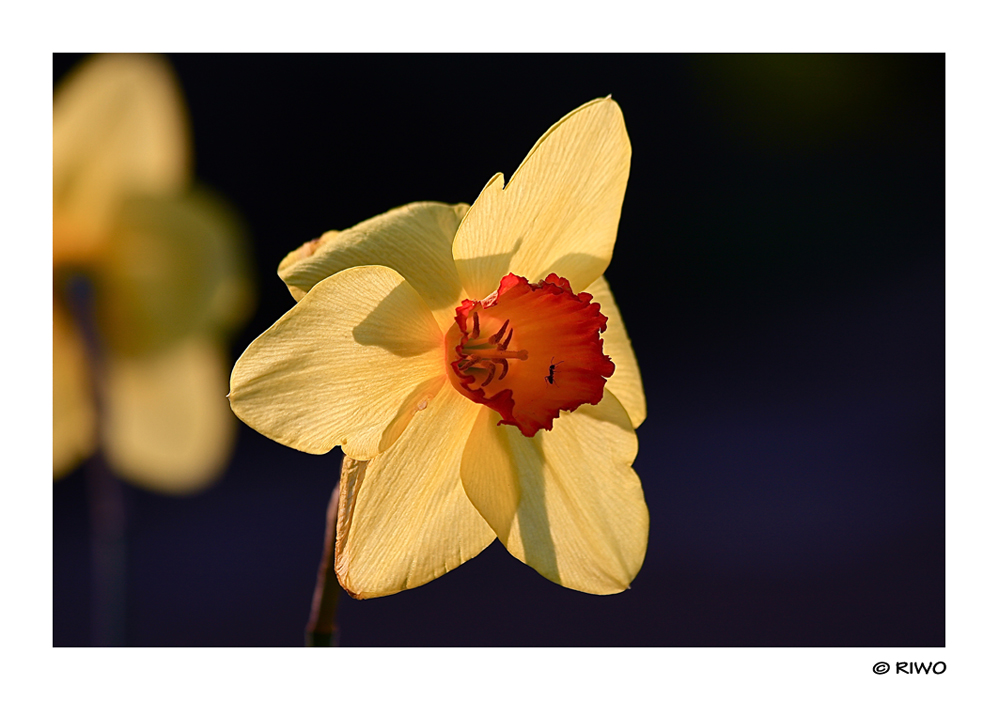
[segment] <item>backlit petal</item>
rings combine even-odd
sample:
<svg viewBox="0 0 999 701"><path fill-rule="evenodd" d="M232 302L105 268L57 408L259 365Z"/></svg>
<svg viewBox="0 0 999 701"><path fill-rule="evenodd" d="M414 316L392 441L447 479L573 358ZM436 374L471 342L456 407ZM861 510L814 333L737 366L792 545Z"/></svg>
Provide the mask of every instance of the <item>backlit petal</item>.
<svg viewBox="0 0 999 701"><path fill-rule="evenodd" d="M108 356L103 435L109 465L122 477L144 488L169 493L189 493L207 487L222 474L235 437L236 424L225 402L225 355L218 344L206 338L191 338L162 353L130 357Z"/></svg>
<svg viewBox="0 0 999 701"><path fill-rule="evenodd" d="M607 329L601 335L604 342L603 351L615 365L615 373L607 380L606 389L612 392L628 413L633 427L637 428L646 419L646 403L641 376L631 343L618 308L605 278L601 276L585 291L593 295L593 301L600 304L600 310L607 318Z"/></svg>
<svg viewBox="0 0 999 701"><path fill-rule="evenodd" d="M70 318L58 305L53 310L53 459L54 477L59 478L92 453L96 446L96 419L93 395L88 372L86 353L82 339L73 327Z"/></svg>
<svg viewBox="0 0 999 701"><path fill-rule="evenodd" d="M466 494L511 553L552 581L573 589L596 594L612 594L628 588L644 561L648 534L648 514L640 481L631 466L637 452L637 439L624 408L607 390L599 406L586 405L555 420L553 430L528 439L514 427L496 425L493 411L481 408L462 458L461 475Z"/></svg>
<svg viewBox="0 0 999 701"><path fill-rule="evenodd" d="M86 260L93 255L113 227L115 216L124 200L131 195L163 194L175 191L188 181L191 160L187 119L182 98L168 63L160 57L139 55L105 55L87 59L59 85L53 100L53 155L54 259Z"/></svg>
<svg viewBox="0 0 999 701"><path fill-rule="evenodd" d="M319 455L340 444L345 454L362 461L384 452L406 427L420 403L432 398L444 383L443 335L421 296L395 271L378 265L346 269L316 284L309 293L247 348L233 369L229 399L235 414L256 430L281 444Z"/></svg>
<svg viewBox="0 0 999 701"><path fill-rule="evenodd" d="M478 408L447 385L413 420L408 430L389 450L366 463L344 459L337 529L335 569L342 587L357 599L383 596L420 586L444 574L481 552L496 536L465 496L460 477L461 453Z"/></svg>
<svg viewBox="0 0 999 701"><path fill-rule="evenodd" d="M317 240L307 242L284 258L277 271L297 301L319 281L346 268L364 265L382 265L396 270L414 287L437 317L442 328L446 329L453 323L454 309L460 302L461 288L452 256L451 248L455 233L469 205L448 205L435 202L416 202L389 211L343 231L330 231Z"/></svg>
<svg viewBox="0 0 999 701"><path fill-rule="evenodd" d="M511 271L534 282L553 272L569 280L574 290L583 290L602 274L611 258L630 166L631 148L620 107L611 98L597 99L571 112L546 132L532 149L504 189L501 173L488 183L463 220L454 241L453 251L458 273L470 299L481 299L496 289L502 277Z"/></svg>

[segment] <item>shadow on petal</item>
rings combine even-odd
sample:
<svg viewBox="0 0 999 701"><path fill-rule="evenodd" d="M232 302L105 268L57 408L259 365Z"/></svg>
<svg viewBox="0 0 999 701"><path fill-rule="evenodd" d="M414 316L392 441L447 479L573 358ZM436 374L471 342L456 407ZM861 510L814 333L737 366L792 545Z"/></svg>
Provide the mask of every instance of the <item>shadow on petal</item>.
<svg viewBox="0 0 999 701"><path fill-rule="evenodd" d="M413 287L400 284L387 295L352 331L353 338L359 344L367 346L377 346L399 357L412 357L421 355L431 351L438 345L443 349L443 339L428 309L425 318L405 318L400 311L412 308ZM413 324L433 323L434 327L421 330L412 329ZM392 368L386 368L386 372L392 372Z"/></svg>
<svg viewBox="0 0 999 701"><path fill-rule="evenodd" d="M503 276L509 272L519 272L511 270L511 262L522 246L522 239L518 238L509 252L462 259L455 259L459 276L466 293L474 297L476 293L472 291L470 283L473 278L482 271L494 271L498 275L495 280L490 283L489 291L483 293L478 299L484 298L490 292L497 289Z"/></svg>
<svg viewBox="0 0 999 701"><path fill-rule="evenodd" d="M426 409L430 401L436 397L446 380L446 376L442 374L440 376L430 378L416 386L401 404L396 416L385 429L378 447L379 452L383 452L396 442L417 413Z"/></svg>
<svg viewBox="0 0 999 701"><path fill-rule="evenodd" d="M602 400L599 404L595 405L589 404L582 404L576 411L578 414L586 416L593 420L612 425L626 432L633 432L634 430L628 418L627 413L606 410L608 407L602 405L611 404ZM612 395L605 387L604 392L605 401L608 394ZM619 403L615 397L614 404Z"/></svg>
<svg viewBox="0 0 999 701"><path fill-rule="evenodd" d="M552 582L562 585L555 545L552 538L551 527L545 495L545 457L543 451L543 438L527 439L520 435L518 429L511 429L519 434L511 442L511 451L514 457L515 464L519 466L519 477L521 496L517 511L517 516L522 544L524 561Z"/></svg>
<svg viewBox="0 0 999 701"><path fill-rule="evenodd" d="M554 582L576 590L601 595L617 593L627 588L644 562L648 530L648 514L639 478L631 467L637 452L637 440L625 410L610 392L597 406L585 405L575 412L561 414L551 432L544 431L529 439L510 426L495 426L495 416L483 411L473 430L462 459L461 476L466 495L512 555Z"/></svg>
<svg viewBox="0 0 999 701"><path fill-rule="evenodd" d="M525 438L516 427L496 425L497 414L484 408L479 413L464 450L461 467L461 479L465 494L510 552L553 582L561 583L555 544L552 535L546 495L545 458L539 438Z"/></svg>
<svg viewBox="0 0 999 701"><path fill-rule="evenodd" d="M553 272L569 280L574 292L578 294L602 274L607 262L593 255L581 252L568 253L559 257L550 267L524 270L512 268L512 261L520 248L523 241L519 239L509 253L484 256L457 261L459 271L489 270L504 271L504 275L510 272L526 278L529 282L537 283ZM490 292L498 288L502 276L491 285Z"/></svg>
<svg viewBox="0 0 999 701"><path fill-rule="evenodd" d="M583 291L596 279L601 275L606 267L606 261L590 254L579 252L572 252L559 257L552 265L550 270L543 270L538 272L537 277L541 279L553 272L569 280L573 290L577 294Z"/></svg>
<svg viewBox="0 0 999 701"><path fill-rule="evenodd" d="M503 543L507 543L514 525L521 496L521 488L517 466L514 461L508 429L497 425L495 412L484 407L479 412L463 452L461 471L461 478L466 495Z"/></svg>
<svg viewBox="0 0 999 701"><path fill-rule="evenodd" d="M290 252L280 263L278 273L297 301L320 281L344 269L364 265L380 265L394 269L413 286L432 310L453 309L461 288L452 255L452 245L456 230L468 208L466 204L450 205L433 202L415 202L374 217L343 231L330 231Z"/></svg>

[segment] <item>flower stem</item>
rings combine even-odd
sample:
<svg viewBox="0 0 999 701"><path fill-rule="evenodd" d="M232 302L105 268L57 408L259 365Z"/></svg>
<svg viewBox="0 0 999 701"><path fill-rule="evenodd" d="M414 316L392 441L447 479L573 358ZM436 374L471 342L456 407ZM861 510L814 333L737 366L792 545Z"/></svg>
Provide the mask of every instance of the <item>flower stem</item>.
<svg viewBox="0 0 999 701"><path fill-rule="evenodd" d="M91 575L91 644L95 646L124 646L126 639L126 535L127 527L124 488L109 468L102 450L99 446L97 451L85 466L90 527ZM83 337L89 374L89 381L94 393L95 411L102 417L105 407L103 374L105 369L105 356L99 339L95 315L93 282L82 276L72 276L68 282L67 289L71 313Z"/></svg>
<svg viewBox="0 0 999 701"><path fill-rule="evenodd" d="M86 472L91 534L90 539L92 567L91 575L92 587L91 608L92 634L91 643L96 646L124 646L126 638L125 622L126 618L125 596L126 582L126 520L123 487L107 468L102 454L99 450L86 466Z"/></svg>
<svg viewBox="0 0 999 701"><path fill-rule="evenodd" d="M311 613L306 629L305 638L305 645L310 647L317 646L338 646L339 631L336 622L336 613L340 590L334 570L334 548L340 488L340 482L334 487L327 511L327 521L323 553L318 572Z"/></svg>

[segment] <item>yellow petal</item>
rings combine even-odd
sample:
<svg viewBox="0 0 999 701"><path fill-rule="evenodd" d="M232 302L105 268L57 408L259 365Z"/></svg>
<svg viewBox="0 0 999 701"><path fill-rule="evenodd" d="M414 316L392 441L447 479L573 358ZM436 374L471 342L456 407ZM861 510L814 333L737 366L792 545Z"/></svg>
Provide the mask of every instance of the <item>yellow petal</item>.
<svg viewBox="0 0 999 701"><path fill-rule="evenodd" d="M594 594L612 594L627 588L643 564L647 543L649 519L640 482L631 465L637 452L637 439L624 409L608 390L599 405L586 405L555 420L553 430L528 439L511 426L497 426L495 412L481 409L462 457L461 475L466 494L511 553L549 579L566 587Z"/></svg>
<svg viewBox="0 0 999 701"><path fill-rule="evenodd" d="M482 551L496 536L465 496L460 479L460 461L465 442L478 408L448 385L414 418L407 432L386 452L365 463L344 458L337 528L335 569L342 587L355 598L373 598L420 586L448 572Z"/></svg>
<svg viewBox="0 0 999 701"><path fill-rule="evenodd" d="M466 204L450 205L433 202L416 202L389 211L341 232L327 232L320 239L308 242L285 257L277 271L297 301L319 281L346 268L364 265L381 265L394 269L412 285L434 313L444 330L454 324L454 309L463 300L459 297L461 289L451 252L454 236L460 222L468 208Z"/></svg>
<svg viewBox="0 0 999 701"><path fill-rule="evenodd" d="M191 338L162 353L147 356L121 357L107 356L106 409L103 436L109 465L122 477L144 488L174 494L190 493L207 487L223 473L234 440L236 424L225 402L225 357L218 345L206 338Z"/></svg>
<svg viewBox="0 0 999 701"><path fill-rule="evenodd" d="M53 309L53 460L54 478L60 478L93 452L96 446L96 419L94 401L88 373L86 353L83 342L73 327L68 315L56 305Z"/></svg>
<svg viewBox="0 0 999 701"><path fill-rule="evenodd" d="M600 304L601 311L608 319L606 331L600 335L604 341L603 352L610 357L615 366L615 371L606 384L605 388L614 394L628 413L633 427L637 428L646 419L646 403L640 371L622 318L605 277L601 276L584 291L593 295L594 301Z"/></svg>
<svg viewBox="0 0 999 701"><path fill-rule="evenodd" d="M252 300L243 234L237 217L220 198L209 192L195 189L182 195L134 198L123 205L118 224L110 238L111 245L101 260L97 280L97 311L103 337L114 352L131 355L154 352L190 335L212 334L232 327L249 312Z"/></svg>
<svg viewBox="0 0 999 701"><path fill-rule="evenodd" d="M433 397L444 383L443 336L428 308L413 287L394 270L379 266L349 268L320 282L296 305L249 346L233 368L229 398L234 412L246 423L264 435L283 444L309 453L322 454L341 444L344 453L357 460L369 459L388 448L403 430L420 403Z"/></svg>
<svg viewBox="0 0 999 701"><path fill-rule="evenodd" d="M54 259L87 260L104 244L122 202L133 194L161 194L177 190L189 179L190 161L189 131L182 98L167 61L159 57L136 55L107 55L87 59L59 85L53 100L53 169Z"/></svg>
<svg viewBox="0 0 999 701"><path fill-rule="evenodd" d="M493 177L468 211L455 237L453 252L460 278L471 299L481 299L495 290L502 276L512 271L534 282L553 272L569 280L574 290L583 290L602 274L611 258L630 166L631 148L621 111L615 101L605 97L586 104L565 116L542 136L504 188L502 174Z"/></svg>

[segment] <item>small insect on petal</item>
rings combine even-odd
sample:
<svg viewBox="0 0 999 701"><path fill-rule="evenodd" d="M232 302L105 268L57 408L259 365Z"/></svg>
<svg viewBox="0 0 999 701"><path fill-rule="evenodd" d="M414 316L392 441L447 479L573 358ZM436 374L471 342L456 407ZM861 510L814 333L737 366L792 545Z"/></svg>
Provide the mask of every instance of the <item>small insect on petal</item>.
<svg viewBox="0 0 999 701"><path fill-rule="evenodd" d="M557 365L561 364L565 361L559 361L557 364L552 356L551 363L549 366L549 373L545 380L550 386L556 384L554 376L555 370Z"/></svg>

